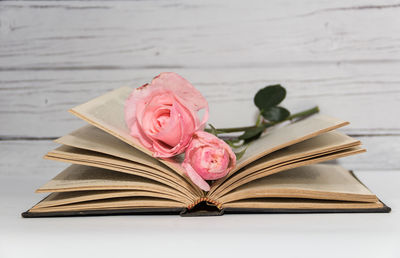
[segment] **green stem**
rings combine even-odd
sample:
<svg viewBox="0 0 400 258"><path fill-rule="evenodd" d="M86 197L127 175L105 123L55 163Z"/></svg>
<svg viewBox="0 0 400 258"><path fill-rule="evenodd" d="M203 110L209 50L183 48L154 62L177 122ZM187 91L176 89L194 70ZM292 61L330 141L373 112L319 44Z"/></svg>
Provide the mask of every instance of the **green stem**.
<svg viewBox="0 0 400 258"><path fill-rule="evenodd" d="M269 127L280 123L285 121L292 120L296 118L308 116L319 112L319 107L317 106L310 109L297 113L291 115L286 119L282 121L278 122L265 122L262 124L266 127ZM245 127L225 128L219 128L215 130L222 131L225 133L240 132L257 127L258 126L245 126ZM207 128L206 127L205 131L210 132L211 130Z"/></svg>
<svg viewBox="0 0 400 258"><path fill-rule="evenodd" d="M263 120L262 121L262 116L261 112L260 112L257 117L256 124L256 126L260 126Z"/></svg>
<svg viewBox="0 0 400 258"><path fill-rule="evenodd" d="M299 117L309 116L311 115L319 112L319 108L320 107L316 106L312 108L301 112L299 112L289 116L286 120L292 120Z"/></svg>

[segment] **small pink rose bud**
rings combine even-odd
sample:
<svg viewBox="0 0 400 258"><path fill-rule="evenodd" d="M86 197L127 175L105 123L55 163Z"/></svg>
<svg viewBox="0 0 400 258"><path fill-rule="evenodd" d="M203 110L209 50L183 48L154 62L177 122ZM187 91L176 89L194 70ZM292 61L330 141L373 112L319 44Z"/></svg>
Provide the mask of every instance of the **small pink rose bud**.
<svg viewBox="0 0 400 258"><path fill-rule="evenodd" d="M236 164L236 156L228 145L224 141L209 133L202 131L198 131L193 134L193 138L185 152L185 158L182 164L191 180L204 191L209 191L210 187L205 180L215 180L226 176Z"/></svg>

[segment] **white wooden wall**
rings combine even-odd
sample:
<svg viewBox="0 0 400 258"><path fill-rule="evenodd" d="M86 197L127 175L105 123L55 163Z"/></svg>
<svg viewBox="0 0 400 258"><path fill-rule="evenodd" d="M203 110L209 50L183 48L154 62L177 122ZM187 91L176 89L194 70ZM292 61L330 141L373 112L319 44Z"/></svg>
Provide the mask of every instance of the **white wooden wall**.
<svg viewBox="0 0 400 258"><path fill-rule="evenodd" d="M67 133L83 124L67 112L69 108L122 85L140 86L162 71L175 71L191 81L210 101L211 121L217 127L251 125L255 111L251 98L259 88L272 83L281 83L288 89L288 96L284 105L294 112L319 104L323 113L349 120L353 123L345 131L357 137L365 143L369 153L341 160L347 167L355 170L384 169L400 169L400 1L303 0L299 1L276 0L244 1L193 1L173 0L169 1L69 1L4 1L0 2L0 173L28 173L41 174L60 165L47 161L42 161L41 156L54 145L50 139Z"/></svg>

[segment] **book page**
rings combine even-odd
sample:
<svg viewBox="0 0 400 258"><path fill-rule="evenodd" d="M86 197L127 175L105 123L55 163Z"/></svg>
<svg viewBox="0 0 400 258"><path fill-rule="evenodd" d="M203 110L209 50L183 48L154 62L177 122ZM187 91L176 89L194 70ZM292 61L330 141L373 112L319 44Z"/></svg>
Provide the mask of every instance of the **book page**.
<svg viewBox="0 0 400 258"><path fill-rule="evenodd" d="M84 191L62 192L54 192L49 195L41 202L35 205L36 208L52 207L57 206L70 204L90 201L111 199L115 198L132 197L151 197L162 198L171 200L179 202L187 206L191 204L188 200L179 196L174 195L167 192L148 191L138 190L91 190L89 191Z"/></svg>
<svg viewBox="0 0 400 258"><path fill-rule="evenodd" d="M190 196L182 193L173 188L149 179L142 177L98 168L87 166L75 165L71 165L36 191L40 193L45 192L66 192L77 191L100 190L136 190L154 192L165 193L179 197L181 199L189 201L192 201L196 198L190 198Z"/></svg>
<svg viewBox="0 0 400 258"><path fill-rule="evenodd" d="M216 181L213 185L209 194L213 194L217 188L225 188L234 182L239 180L257 171L268 168L271 169L275 167L294 162L319 156L360 145L361 142L340 132L334 131L330 131L309 139L281 149L263 157L249 164L234 174Z"/></svg>
<svg viewBox="0 0 400 258"><path fill-rule="evenodd" d="M253 172L270 166L274 164L285 163L286 161L295 160L301 158L306 158L321 154L332 152L361 145L359 140L337 131L330 131L309 139L289 146L262 157L242 168L237 174L248 174ZM232 176L240 176L236 174Z"/></svg>
<svg viewBox="0 0 400 258"><path fill-rule="evenodd" d="M278 128L268 129L267 130L266 134L250 144L242 158L238 162L235 169L231 173L231 174L237 171L241 168L258 159L268 154L280 149L311 138L321 134L349 124L348 122L338 119L323 115L315 115L310 117Z"/></svg>
<svg viewBox="0 0 400 258"><path fill-rule="evenodd" d="M169 170L174 173L171 169L156 159L124 142L98 128L92 125L87 125L55 140L55 142L61 144L78 148L102 153L135 162L164 171Z"/></svg>
<svg viewBox="0 0 400 258"><path fill-rule="evenodd" d="M63 145L53 150L46 154L45 158L48 159L89 166L106 169L117 174L120 172L131 174L137 176L148 178L172 187L191 196L199 196L195 188L185 180L179 177L179 175L168 170L166 171L158 170L154 168L130 161L100 153Z"/></svg>
<svg viewBox="0 0 400 258"><path fill-rule="evenodd" d="M116 198L101 200L97 200L77 203L65 205L50 207L39 207L35 206L28 211L33 212L50 212L73 211L103 210L127 209L144 208L172 208L185 207L185 205L179 202L167 199L162 198L140 197L125 197L123 198Z"/></svg>
<svg viewBox="0 0 400 258"><path fill-rule="evenodd" d="M290 169L307 165L309 165L340 158L365 152L365 149L358 147L353 147L347 149L341 150L334 152L325 153L313 156L310 158L302 158L297 160L291 161L281 164L260 170L250 174L237 180L230 179L224 182L223 187L217 188L213 193L209 194L211 199L215 199L220 197L235 189L240 186L263 177L266 177L271 175L277 173Z"/></svg>
<svg viewBox="0 0 400 258"><path fill-rule="evenodd" d="M111 165L115 165L124 166L131 169L131 170L144 171L164 176L171 179L175 179L179 180L181 177L172 171L168 170L159 169L145 165L144 164L112 156L106 154L85 149L76 148L71 146L66 145L62 145L52 150L46 154L45 158L52 157L64 158L67 160L71 160L92 161L96 162L107 163Z"/></svg>
<svg viewBox="0 0 400 258"><path fill-rule="evenodd" d="M318 212L321 212L321 210L326 210L347 209L351 210L358 209L372 209L381 208L385 206L379 201L374 203L370 203L343 201L309 200L311 199L288 199L276 198L278 199L270 198L260 198L258 199L249 199L236 201L225 204L223 207L226 211L226 212L235 210L236 209L267 209L265 212L268 213L268 209L294 209L304 210L314 209Z"/></svg>
<svg viewBox="0 0 400 258"><path fill-rule="evenodd" d="M371 202L378 202L377 198L373 193L357 180L351 172L337 165L318 164L314 165L300 167L288 170L262 178L256 180L241 186L218 199L221 203L226 203L243 199L271 197L300 198L336 200L348 201Z"/></svg>

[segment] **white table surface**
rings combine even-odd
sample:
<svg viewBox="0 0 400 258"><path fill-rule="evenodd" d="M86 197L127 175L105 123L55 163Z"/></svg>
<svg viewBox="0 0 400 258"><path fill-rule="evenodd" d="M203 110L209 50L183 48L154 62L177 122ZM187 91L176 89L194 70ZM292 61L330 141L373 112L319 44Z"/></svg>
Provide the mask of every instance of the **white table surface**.
<svg viewBox="0 0 400 258"><path fill-rule="evenodd" d="M19 214L41 199L42 195L34 194L34 190L49 178L5 176L0 177L0 201L2 209L0 216L0 257L52 257L56 254L60 257L148 257L241 257L249 255L275 257L400 257L400 214L398 210L400 206L400 192L397 185L400 180L400 171L361 171L356 173L365 184L393 209L390 214L304 214L226 215L219 217L201 217L185 218L177 216L120 216L23 219Z"/></svg>

